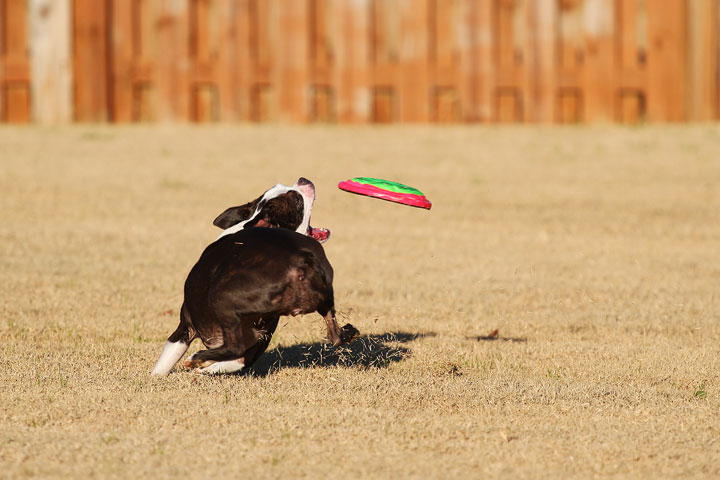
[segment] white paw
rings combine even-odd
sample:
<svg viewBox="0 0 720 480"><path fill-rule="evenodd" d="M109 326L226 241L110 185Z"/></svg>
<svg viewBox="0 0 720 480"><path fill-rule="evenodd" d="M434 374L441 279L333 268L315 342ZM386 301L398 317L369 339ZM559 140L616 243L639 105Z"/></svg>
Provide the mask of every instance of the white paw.
<svg viewBox="0 0 720 480"><path fill-rule="evenodd" d="M244 368L244 363L240 360L232 360L228 361L224 361L212 363L211 365L200 368L195 369L196 373L209 374L216 374L231 373L236 372Z"/></svg>

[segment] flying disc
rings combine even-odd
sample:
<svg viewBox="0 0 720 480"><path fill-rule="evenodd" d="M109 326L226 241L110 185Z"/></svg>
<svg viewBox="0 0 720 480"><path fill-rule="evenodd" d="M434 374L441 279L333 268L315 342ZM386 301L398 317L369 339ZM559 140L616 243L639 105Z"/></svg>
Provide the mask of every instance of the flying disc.
<svg viewBox="0 0 720 480"><path fill-rule="evenodd" d="M349 192L372 197L421 208L430 209L432 204L425 196L422 192L415 188L400 183L387 180L365 177L355 177L339 183L338 188Z"/></svg>

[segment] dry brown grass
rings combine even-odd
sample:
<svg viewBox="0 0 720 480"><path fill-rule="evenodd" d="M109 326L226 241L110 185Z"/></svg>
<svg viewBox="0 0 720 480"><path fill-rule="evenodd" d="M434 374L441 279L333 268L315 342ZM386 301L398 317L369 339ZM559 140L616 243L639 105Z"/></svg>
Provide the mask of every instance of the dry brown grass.
<svg viewBox="0 0 720 480"><path fill-rule="evenodd" d="M167 127L119 128L78 126L71 128L0 128L0 269L0 334L3 340L0 367L0 477L144 478L405 477L614 477L717 478L720 474L720 134L719 126L621 128L343 128ZM206 244L218 235L210 221L227 206L250 198L276 182L290 183L302 174L313 179L319 190L312 223L334 231L326 250L336 270L336 298L342 323L350 321L366 335L349 349L335 351L323 346L324 324L318 315L283 319L269 351L251 375L208 378L181 371L159 380L147 376L167 336L176 326L184 278ZM435 204L430 212L351 195L335 189L338 181L358 174L396 179L421 188ZM482 338L497 327L500 339Z"/></svg>

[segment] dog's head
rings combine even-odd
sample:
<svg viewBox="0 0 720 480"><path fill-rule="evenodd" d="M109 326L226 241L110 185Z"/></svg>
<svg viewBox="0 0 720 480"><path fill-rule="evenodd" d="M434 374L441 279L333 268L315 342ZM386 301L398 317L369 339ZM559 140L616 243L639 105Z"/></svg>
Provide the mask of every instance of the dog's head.
<svg viewBox="0 0 720 480"><path fill-rule="evenodd" d="M310 219L312 207L315 199L315 189L312 182L301 177L293 186L278 184L268 190L258 198L244 205L228 208L214 220L213 224L225 230L221 236L234 233L245 228L256 227L283 228L310 236L322 243L328 239L330 234L329 230L310 227Z"/></svg>

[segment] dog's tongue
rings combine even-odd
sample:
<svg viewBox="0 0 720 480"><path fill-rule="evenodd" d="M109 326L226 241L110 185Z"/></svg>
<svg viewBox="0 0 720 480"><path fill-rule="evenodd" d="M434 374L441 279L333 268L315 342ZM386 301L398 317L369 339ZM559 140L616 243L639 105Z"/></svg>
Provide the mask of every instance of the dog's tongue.
<svg viewBox="0 0 720 480"><path fill-rule="evenodd" d="M329 239L330 233L329 229L318 228L314 228L309 226L307 235L317 240L318 242L323 243Z"/></svg>

